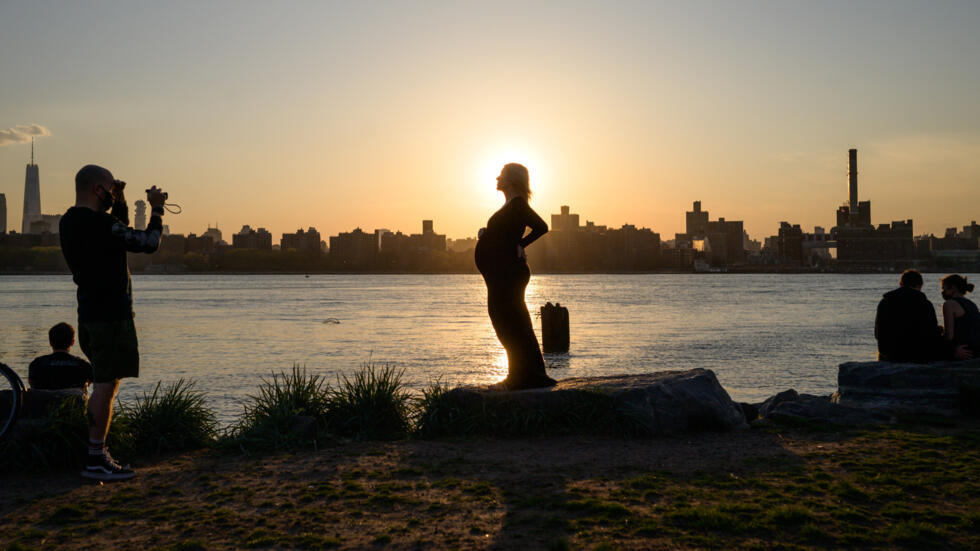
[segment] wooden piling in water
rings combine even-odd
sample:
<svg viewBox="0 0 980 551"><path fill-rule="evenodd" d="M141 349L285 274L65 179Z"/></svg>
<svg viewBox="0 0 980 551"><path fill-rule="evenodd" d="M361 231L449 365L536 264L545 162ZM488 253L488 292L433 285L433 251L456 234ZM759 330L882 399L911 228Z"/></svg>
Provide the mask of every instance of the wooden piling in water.
<svg viewBox="0 0 980 551"><path fill-rule="evenodd" d="M568 352L570 345L569 316L568 309L559 303L553 304L549 302L541 308L542 346L544 353L561 353Z"/></svg>

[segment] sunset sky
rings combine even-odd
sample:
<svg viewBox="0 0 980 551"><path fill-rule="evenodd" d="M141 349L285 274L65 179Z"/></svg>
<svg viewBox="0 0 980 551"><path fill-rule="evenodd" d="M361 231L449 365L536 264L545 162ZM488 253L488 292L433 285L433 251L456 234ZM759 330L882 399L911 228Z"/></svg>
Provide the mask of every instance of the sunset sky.
<svg viewBox="0 0 980 551"><path fill-rule="evenodd" d="M281 233L314 225L325 236L359 227L420 232L422 218L435 219L435 230L452 238L473 236L500 202L493 177L505 161L525 162L531 170L534 208L546 218L563 204L598 224L649 226L666 240L684 229L684 212L698 199L714 218L741 219L756 240L775 233L780 221L831 228L836 207L846 199L847 148L859 149L860 199L872 201L873 223L914 218L916 235L980 220L980 2L844 2L273 2L0 2L0 188L8 204L8 229L20 229L24 175L31 148L17 125L43 125L51 134L36 141L44 213L61 213L74 202L73 175L85 163L102 164L128 183L131 203L150 185L163 186L185 214L164 218L174 233L200 233L216 222L227 239L244 224L267 227L277 243Z"/></svg>

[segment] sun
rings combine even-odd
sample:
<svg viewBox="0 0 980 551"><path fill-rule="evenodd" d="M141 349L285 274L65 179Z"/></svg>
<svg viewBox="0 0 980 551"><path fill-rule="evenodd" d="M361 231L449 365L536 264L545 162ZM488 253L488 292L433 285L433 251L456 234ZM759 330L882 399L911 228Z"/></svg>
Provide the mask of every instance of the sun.
<svg viewBox="0 0 980 551"><path fill-rule="evenodd" d="M480 188L480 196L485 198L488 203L499 204L502 199L500 192L496 190L496 179L504 165L510 163L520 163L528 168L532 193L537 194L542 190L547 188L547 175L543 158L537 150L524 144L513 144L509 145L498 145L487 147L480 156L480 161L476 170L476 183Z"/></svg>

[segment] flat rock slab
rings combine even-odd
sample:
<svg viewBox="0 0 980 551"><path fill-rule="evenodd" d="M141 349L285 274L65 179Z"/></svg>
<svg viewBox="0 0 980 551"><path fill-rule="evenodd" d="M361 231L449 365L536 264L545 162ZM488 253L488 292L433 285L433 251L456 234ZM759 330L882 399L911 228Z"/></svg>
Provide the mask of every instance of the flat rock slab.
<svg viewBox="0 0 980 551"><path fill-rule="evenodd" d="M889 415L866 409L837 404L832 401L832 396L826 395L799 394L793 389L788 389L773 396L762 403L755 406L758 413L758 418L763 421L776 420L798 422L823 423L846 426L855 426L887 423L890 419Z"/></svg>
<svg viewBox="0 0 980 551"><path fill-rule="evenodd" d="M423 432L435 435L507 434L516 435L585 433L628 434L650 436L669 435L701 430L728 430L746 428L747 424L740 408L718 382L714 372L706 369L694 369L686 371L669 371L632 375L562 379L555 387L517 391L500 390L494 387L461 387L447 391L434 406L429 408L423 421Z"/></svg>
<svg viewBox="0 0 980 551"><path fill-rule="evenodd" d="M923 364L879 362L850 362L839 365L838 390L832 397L833 403L893 414L920 414L952 417L966 415L976 415L980 402L980 359L966 361L942 362Z"/></svg>

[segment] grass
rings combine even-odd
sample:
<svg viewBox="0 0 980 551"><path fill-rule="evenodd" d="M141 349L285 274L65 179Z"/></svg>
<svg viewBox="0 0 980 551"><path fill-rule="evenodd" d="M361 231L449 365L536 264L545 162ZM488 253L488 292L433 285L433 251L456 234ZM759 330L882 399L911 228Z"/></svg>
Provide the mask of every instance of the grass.
<svg viewBox="0 0 980 551"><path fill-rule="evenodd" d="M144 394L131 402L121 401L112 424L113 433L112 442L114 450L125 456L142 456L199 449L212 445L218 433L217 414L207 404L206 395L195 388L195 383L181 378L161 391L161 383L157 384L152 394Z"/></svg>
<svg viewBox="0 0 980 551"><path fill-rule="evenodd" d="M326 437L326 417L331 395L331 389L319 375L307 373L306 369L295 365L290 373L273 373L270 379L263 379L258 394L252 395L245 401L242 417L230 430L221 443L225 449L247 451L277 451L316 447L318 439Z"/></svg>
<svg viewBox="0 0 980 551"><path fill-rule="evenodd" d="M980 549L980 439L980 425L949 427L907 426L834 434L784 427L776 435L759 429L716 436L707 460L683 438L640 442L615 438L538 438L506 443L498 440L358 442L339 450L231 457L218 454L183 456L142 469L135 481L97 487L66 483L63 489L33 489L29 480L3 480L0 507L8 528L0 531L0 548L47 548L68 546L82 534L95 547L114 541L149 549L301 548L314 549L427 548L614 549ZM139 529L151 518L167 523L168 530L150 531Z"/></svg>
<svg viewBox="0 0 980 551"><path fill-rule="evenodd" d="M350 377L343 375L336 390L332 391L328 403L327 419L329 428L338 435L359 440L388 439L403 437L409 432L410 426L411 408L413 401L402 381L403 371L397 370L387 364L381 365L366 363Z"/></svg>
<svg viewBox="0 0 980 551"><path fill-rule="evenodd" d="M41 419L28 421L20 420L14 428L15 434L0 441L0 470L8 472L46 472L75 467L79 464L87 444L87 423L84 410L77 402L65 401L49 412Z"/></svg>

